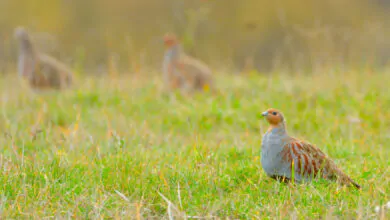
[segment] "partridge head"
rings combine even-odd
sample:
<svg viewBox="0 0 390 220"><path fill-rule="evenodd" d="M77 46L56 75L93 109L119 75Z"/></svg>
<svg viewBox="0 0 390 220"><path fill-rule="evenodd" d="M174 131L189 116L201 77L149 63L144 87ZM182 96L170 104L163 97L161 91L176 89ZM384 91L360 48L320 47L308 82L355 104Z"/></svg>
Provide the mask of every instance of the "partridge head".
<svg viewBox="0 0 390 220"><path fill-rule="evenodd" d="M179 44L179 43L178 39L176 35L171 33L166 33L164 36L164 42L165 46L169 48L175 45Z"/></svg>
<svg viewBox="0 0 390 220"><path fill-rule="evenodd" d="M267 175L275 179L286 181L291 181L293 178L295 182L311 181L316 178L322 178L332 180L337 180L340 184L353 186L360 189L360 185L356 183L340 169L337 166L328 156L315 146L307 142L295 138L288 135L287 131L285 118L282 112L276 109L271 108L263 112L262 114L270 125L262 140L262 147L261 160L262 166Z"/></svg>
<svg viewBox="0 0 390 220"><path fill-rule="evenodd" d="M15 39L25 39L29 36L28 35L26 31L25 28L21 27L17 27L16 29L15 27L14 34Z"/></svg>
<svg viewBox="0 0 390 220"><path fill-rule="evenodd" d="M270 125L270 127L269 129L277 128L278 127L282 128L285 127L285 120L283 115L279 110L271 108L266 111L262 113L262 116L264 116Z"/></svg>

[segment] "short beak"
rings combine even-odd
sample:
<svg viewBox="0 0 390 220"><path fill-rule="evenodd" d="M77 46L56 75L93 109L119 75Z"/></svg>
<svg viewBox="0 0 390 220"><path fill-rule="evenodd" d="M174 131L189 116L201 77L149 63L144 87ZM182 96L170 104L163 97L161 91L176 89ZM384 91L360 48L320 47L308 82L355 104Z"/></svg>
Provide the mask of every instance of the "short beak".
<svg viewBox="0 0 390 220"><path fill-rule="evenodd" d="M266 111L262 113L262 116L267 116L268 114L268 112Z"/></svg>

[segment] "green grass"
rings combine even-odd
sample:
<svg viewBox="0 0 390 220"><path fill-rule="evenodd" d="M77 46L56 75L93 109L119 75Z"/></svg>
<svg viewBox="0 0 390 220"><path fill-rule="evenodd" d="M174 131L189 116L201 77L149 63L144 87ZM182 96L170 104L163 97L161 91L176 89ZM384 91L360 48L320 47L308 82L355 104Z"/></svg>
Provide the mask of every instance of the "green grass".
<svg viewBox="0 0 390 220"><path fill-rule="evenodd" d="M203 94L185 95L163 93L159 79L153 76L151 80L126 77L119 80L97 79L79 79L74 89L63 93L31 94L15 77L2 78L0 84L1 129L0 144L0 213L2 217L13 218L74 217L78 218L175 217L183 218L187 216L249 218L316 218L329 216L347 218L372 218L378 216L373 209L390 201L390 146L390 94L389 89L390 73L385 72L368 75L362 72L332 72L309 76L285 76L281 74L244 77L218 75L218 86L222 95ZM343 188L332 182L321 181L310 184L291 186L278 183L267 177L260 166L261 138L267 127L266 122L259 118L259 113L270 107L281 109L286 117L290 134L314 143L334 159L339 166L363 187L360 192L351 188Z"/></svg>

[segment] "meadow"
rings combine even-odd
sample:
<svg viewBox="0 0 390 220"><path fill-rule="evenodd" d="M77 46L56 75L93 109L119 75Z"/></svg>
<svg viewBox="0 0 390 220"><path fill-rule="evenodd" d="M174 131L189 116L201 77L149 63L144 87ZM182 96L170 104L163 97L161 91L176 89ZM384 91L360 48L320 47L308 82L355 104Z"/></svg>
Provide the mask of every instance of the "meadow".
<svg viewBox="0 0 390 220"><path fill-rule="evenodd" d="M159 73L140 76L96 77L78 77L74 88L65 92L33 93L12 73L0 79L0 148L0 214L1 218L130 218L134 219L151 218L189 218L289 219L334 218L351 219L388 218L390 210L375 212L375 207L385 205L390 199L390 146L390 94L389 90L390 72L385 70L376 72L365 69L353 71L327 70L311 75L293 75L281 72L243 76L221 73L216 74L219 95L208 92L193 94L168 93L163 90ZM270 107L278 108L284 112L290 134L315 144L330 156L347 173L363 187L361 191L339 186L335 183L323 181L299 185L288 185L276 182L266 176L260 165L261 139L267 128L267 123L260 117L260 113Z"/></svg>

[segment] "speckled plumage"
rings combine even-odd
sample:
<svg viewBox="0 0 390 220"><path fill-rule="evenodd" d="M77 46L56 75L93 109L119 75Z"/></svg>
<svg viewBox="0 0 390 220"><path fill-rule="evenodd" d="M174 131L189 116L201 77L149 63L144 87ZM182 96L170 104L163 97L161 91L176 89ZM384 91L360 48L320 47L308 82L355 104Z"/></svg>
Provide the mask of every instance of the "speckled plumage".
<svg viewBox="0 0 390 220"><path fill-rule="evenodd" d="M292 170L294 170L294 180L297 182L308 182L316 178L322 178L332 180L336 180L340 183L346 185L352 185L359 189L361 187L356 183L336 166L336 165L328 156L315 146L307 142L289 136L286 130L286 125L284 117L282 113L275 109L269 109L262 114L270 124L270 127L263 137L262 142L262 147L261 160L262 166L267 175L275 179L290 181L292 178Z"/></svg>

